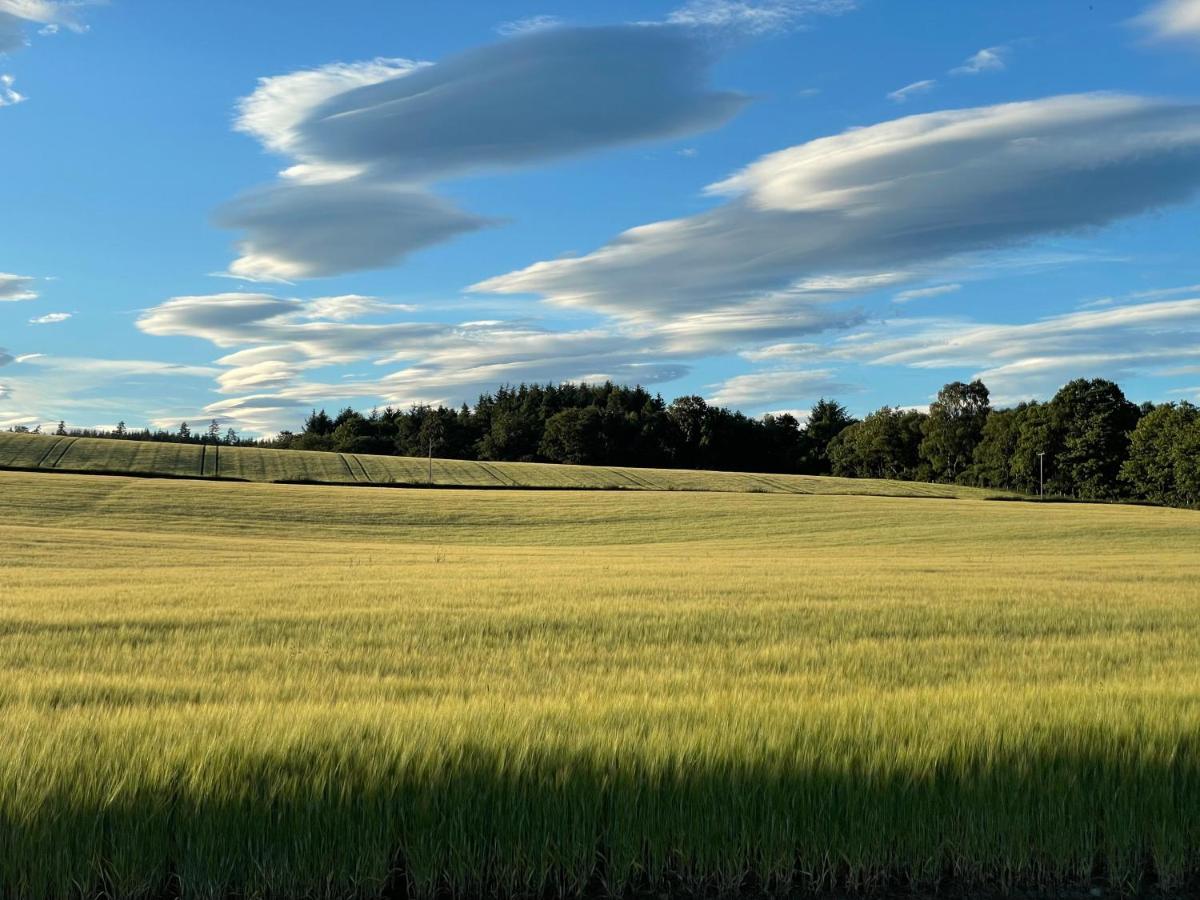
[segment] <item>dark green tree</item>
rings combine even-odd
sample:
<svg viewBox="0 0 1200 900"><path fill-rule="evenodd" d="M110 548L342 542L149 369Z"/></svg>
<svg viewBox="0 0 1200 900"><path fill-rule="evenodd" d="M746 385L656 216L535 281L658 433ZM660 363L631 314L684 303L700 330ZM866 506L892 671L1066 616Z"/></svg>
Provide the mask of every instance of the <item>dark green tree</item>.
<svg viewBox="0 0 1200 900"><path fill-rule="evenodd" d="M599 457L603 449L602 434L604 419L599 409L594 406L568 408L557 412L547 420L539 448L540 455L549 461L572 464L593 464L599 462Z"/></svg>
<svg viewBox="0 0 1200 900"><path fill-rule="evenodd" d="M920 448L921 457L927 462L936 481L955 482L972 463L975 450L982 438L984 427L990 412L989 391L980 380L969 383L953 382L945 385L939 392L923 425L923 438Z"/></svg>
<svg viewBox="0 0 1200 900"><path fill-rule="evenodd" d="M1130 437L1129 454L1121 469L1120 478L1134 497L1168 505L1187 505L1195 501L1190 468L1195 456L1185 451L1191 434L1200 431L1200 410L1185 402L1180 404L1165 404L1157 406L1142 416Z"/></svg>
<svg viewBox="0 0 1200 900"><path fill-rule="evenodd" d="M803 433L803 460L800 468L807 474L829 474L832 470L832 464L829 457L829 444L846 428L856 421L841 404L831 399L820 398L810 411Z"/></svg>
<svg viewBox="0 0 1200 900"><path fill-rule="evenodd" d="M1063 386L1049 404L1053 426L1060 435L1061 445L1055 460L1055 481L1058 491L1082 499L1102 500L1119 497L1123 489L1119 478L1122 465L1128 454L1130 435L1138 422L1139 408L1128 401L1117 384L1103 379L1078 379Z"/></svg>

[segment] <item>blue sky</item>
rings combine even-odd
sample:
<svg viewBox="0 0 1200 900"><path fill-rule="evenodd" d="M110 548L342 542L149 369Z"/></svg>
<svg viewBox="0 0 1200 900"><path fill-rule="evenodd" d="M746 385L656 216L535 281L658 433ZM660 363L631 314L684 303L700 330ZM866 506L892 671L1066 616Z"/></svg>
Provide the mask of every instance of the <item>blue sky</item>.
<svg viewBox="0 0 1200 900"><path fill-rule="evenodd" d="M859 414L882 405L925 406L945 381L982 376L999 404L1046 396L1071 377L1114 377L1134 400L1200 400L1200 0L922 3L881 0L781 0L567 3L346 1L339 3L0 0L0 426L66 421L76 426L220 421L254 434L298 426L309 408L465 401L504 382L611 378L675 396L692 392L751 413L806 410L819 396L835 396Z"/></svg>

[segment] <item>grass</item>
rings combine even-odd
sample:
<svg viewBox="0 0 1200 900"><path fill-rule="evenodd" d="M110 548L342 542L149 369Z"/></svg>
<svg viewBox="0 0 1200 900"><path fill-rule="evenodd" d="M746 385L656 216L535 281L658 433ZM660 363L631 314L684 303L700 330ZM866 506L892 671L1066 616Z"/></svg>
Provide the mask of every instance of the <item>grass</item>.
<svg viewBox="0 0 1200 900"><path fill-rule="evenodd" d="M866 887L886 882L1048 883L1104 876L1128 889L1147 873L1175 885L1200 872L1200 517L1193 512L1139 507L927 502L911 498L733 493L400 491L0 472L0 894L6 897L143 896L172 890L189 897L520 893L686 889Z"/></svg>
<svg viewBox="0 0 1200 900"><path fill-rule="evenodd" d="M389 485L425 485L428 481L428 461L423 459L355 454L196 445L48 436L0 432L0 469L33 469L80 473L129 474L184 478L220 478L237 481ZM435 485L486 488L531 488L859 494L956 498L987 496L998 492L949 485L789 475L471 461L434 459L433 478Z"/></svg>

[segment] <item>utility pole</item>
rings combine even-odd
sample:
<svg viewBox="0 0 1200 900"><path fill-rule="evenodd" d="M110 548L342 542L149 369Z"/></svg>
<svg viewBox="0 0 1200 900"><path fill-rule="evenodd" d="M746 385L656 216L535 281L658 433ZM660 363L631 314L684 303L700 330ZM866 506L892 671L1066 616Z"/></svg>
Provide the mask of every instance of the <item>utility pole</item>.
<svg viewBox="0 0 1200 900"><path fill-rule="evenodd" d="M1038 452L1039 462L1039 499L1044 499L1044 451L1040 452Z"/></svg>

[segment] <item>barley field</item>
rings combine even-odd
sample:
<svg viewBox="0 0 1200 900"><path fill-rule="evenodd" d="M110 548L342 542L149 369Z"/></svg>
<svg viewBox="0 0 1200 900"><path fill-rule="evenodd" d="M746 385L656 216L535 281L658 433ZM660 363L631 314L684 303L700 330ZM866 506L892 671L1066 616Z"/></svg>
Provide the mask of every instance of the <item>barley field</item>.
<svg viewBox="0 0 1200 900"><path fill-rule="evenodd" d="M292 482L400 486L427 485L430 467L427 459L330 452L301 451L51 436L0 432L0 468L78 473L132 474L169 477L280 483ZM500 489L508 488L709 491L772 493L824 493L943 497L988 496L1004 492L925 483L771 474L745 473L434 459L432 470L434 485Z"/></svg>
<svg viewBox="0 0 1200 900"><path fill-rule="evenodd" d="M1200 514L1170 509L784 493L409 490L160 480L0 471L0 896L369 897L867 890L892 885L1051 885L1099 878L1111 890L1187 885L1200 866Z"/></svg>

